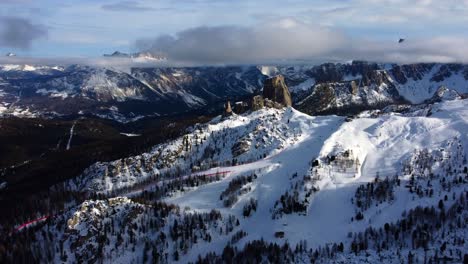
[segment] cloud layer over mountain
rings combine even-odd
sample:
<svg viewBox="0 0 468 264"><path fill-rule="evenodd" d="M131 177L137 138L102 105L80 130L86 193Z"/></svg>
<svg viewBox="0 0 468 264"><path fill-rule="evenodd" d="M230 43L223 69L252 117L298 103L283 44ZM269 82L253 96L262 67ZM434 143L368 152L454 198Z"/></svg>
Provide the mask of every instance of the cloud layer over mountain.
<svg viewBox="0 0 468 264"><path fill-rule="evenodd" d="M174 35L161 35L152 39L148 38L136 40L136 45L139 49L167 55L171 60L201 64L260 63L290 61L294 60L323 61L335 60L339 61L356 59L389 62L468 62L468 53L463 50L468 44L468 39L463 37L410 38L403 42L377 40L353 37L340 30L330 27L308 24L289 18L250 27L233 26L197 27L178 32Z"/></svg>
<svg viewBox="0 0 468 264"><path fill-rule="evenodd" d="M253 27L227 26L205 27L198 27L178 32L175 36L163 35L153 39L141 39L137 41L137 46L143 50L149 50L155 53L163 53L173 60L190 62L207 63L252 63L257 62L280 61L286 59L315 59L332 53L343 46L346 41L346 37L343 33L323 27L307 25L291 19L284 19L274 22L261 24Z"/></svg>

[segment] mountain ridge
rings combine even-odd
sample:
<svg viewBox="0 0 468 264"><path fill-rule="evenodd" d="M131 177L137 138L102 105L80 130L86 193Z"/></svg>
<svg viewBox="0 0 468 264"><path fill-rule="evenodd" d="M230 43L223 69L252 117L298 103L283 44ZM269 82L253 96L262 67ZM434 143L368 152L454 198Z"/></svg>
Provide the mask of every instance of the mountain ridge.
<svg viewBox="0 0 468 264"><path fill-rule="evenodd" d="M468 66L461 64L411 64L405 65L383 64L355 61L347 64L329 63L320 65L284 66L249 66L170 68L132 68L129 73L110 68L75 65L64 67L54 67L23 65L0 65L0 72L0 102L3 115L29 116L56 115L60 116L83 113L124 121L129 121L147 116L169 115L207 107L221 110L220 104L227 100L235 101L241 98L261 93L263 82L270 75L283 75L292 97L293 105L300 110L309 114L345 114L370 109L380 109L391 104L419 104L431 98L442 85L462 95L468 94L468 87L464 84L468 78ZM62 106L71 104L77 106L72 108Z"/></svg>

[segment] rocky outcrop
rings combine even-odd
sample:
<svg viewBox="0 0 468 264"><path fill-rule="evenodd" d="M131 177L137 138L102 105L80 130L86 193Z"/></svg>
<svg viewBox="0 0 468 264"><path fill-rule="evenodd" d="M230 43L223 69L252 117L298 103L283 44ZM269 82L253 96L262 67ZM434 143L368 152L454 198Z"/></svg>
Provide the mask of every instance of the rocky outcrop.
<svg viewBox="0 0 468 264"><path fill-rule="evenodd" d="M285 83L284 77L282 75L278 75L271 78L265 80L263 90L263 97L272 101L280 104L283 106L290 106L292 105L292 101L290 93L288 88Z"/></svg>
<svg viewBox="0 0 468 264"><path fill-rule="evenodd" d="M359 88L358 83L357 85L355 81L351 81L350 84L350 91L352 95L357 95L359 90L358 90Z"/></svg>
<svg viewBox="0 0 468 264"><path fill-rule="evenodd" d="M303 111L310 114L315 114L320 113L328 109L329 106L334 104L336 100L335 91L331 85L325 84L319 84L314 88L314 93L301 102L299 103L298 107Z"/></svg>
<svg viewBox="0 0 468 264"><path fill-rule="evenodd" d="M262 96L258 95L252 98L250 104L250 110L255 111L256 111L264 107L264 100Z"/></svg>
<svg viewBox="0 0 468 264"><path fill-rule="evenodd" d="M433 103L442 101L447 100L454 100L459 99L461 98L460 94L456 91L452 89L450 89L445 86L440 86L434 94L433 97L427 100L426 99L426 103Z"/></svg>
<svg viewBox="0 0 468 264"><path fill-rule="evenodd" d="M231 154L232 152L233 157L237 157L247 152L250 148L251 143L248 141L243 140L234 144L231 149Z"/></svg>
<svg viewBox="0 0 468 264"><path fill-rule="evenodd" d="M282 75L279 75L269 78L264 81L263 95L256 95L251 98L248 102L243 102L242 105L248 104L248 109L252 111L256 111L264 107L277 108L279 109L285 107L292 106L292 100L291 95L288 88ZM236 107L237 110L237 104Z"/></svg>
<svg viewBox="0 0 468 264"><path fill-rule="evenodd" d="M223 116L231 116L233 113L231 106L230 101L227 101L224 107L225 107L224 111Z"/></svg>
<svg viewBox="0 0 468 264"><path fill-rule="evenodd" d="M430 72L434 66L434 64L410 64L406 65L397 65L393 66L391 70L389 71L390 73L399 84L406 84L409 78L415 81L418 81L423 79L424 75Z"/></svg>

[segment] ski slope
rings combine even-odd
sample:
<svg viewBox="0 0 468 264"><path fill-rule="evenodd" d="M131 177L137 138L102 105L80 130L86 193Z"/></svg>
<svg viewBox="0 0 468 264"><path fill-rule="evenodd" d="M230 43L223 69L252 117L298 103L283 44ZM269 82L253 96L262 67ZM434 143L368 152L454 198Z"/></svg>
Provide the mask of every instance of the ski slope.
<svg viewBox="0 0 468 264"><path fill-rule="evenodd" d="M465 131L468 127L468 100L455 100L435 104L432 108L432 116L409 116L398 114L384 114L376 118L357 118L350 122L344 122L341 118L333 116L319 117L297 116L303 120L303 129L308 132L301 136L297 142L272 158L237 167L229 167L230 175L219 182L209 184L188 192L179 194L165 200L169 203L174 203L182 207L189 207L195 211L208 211L215 208L226 214L233 214L241 219L241 229L248 233L247 237L241 240L237 246L242 247L246 242L257 239L263 239L280 243L287 241L293 245L304 239L314 248L328 243L346 241L348 233L361 231L370 225L380 227L386 222L399 220L403 211L422 205L436 204L437 199L420 201L412 199L407 191L397 190L395 203L369 209L367 221L351 222L351 218L356 212L350 201L359 185L374 180L377 173L381 177L391 176L402 173L402 163L417 149L435 149L443 147L446 142L457 137L464 145L464 150L468 149L468 139ZM293 174L298 173L299 177L308 173L310 161L316 158L322 158L350 148L362 162L358 173L354 175L343 173L324 173L319 183L320 189L313 197L307 209L307 214L289 214L273 221L271 211L275 202L288 188ZM232 208L225 208L218 197L234 177L255 171L259 176L253 184L251 192L242 196ZM199 248L190 252L185 260L194 260L199 254L203 255L211 251L221 252L229 237L221 238L209 248ZM242 218L242 207L251 198L257 199L259 205L256 213L248 218ZM285 232L284 238L274 238L277 231ZM322 171L327 172L327 165L323 165Z"/></svg>

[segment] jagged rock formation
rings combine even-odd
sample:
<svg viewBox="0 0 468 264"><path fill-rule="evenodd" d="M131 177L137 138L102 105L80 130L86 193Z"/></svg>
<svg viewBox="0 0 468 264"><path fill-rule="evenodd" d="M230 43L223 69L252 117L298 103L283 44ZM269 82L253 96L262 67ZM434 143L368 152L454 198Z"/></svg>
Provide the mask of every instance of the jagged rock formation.
<svg viewBox="0 0 468 264"><path fill-rule="evenodd" d="M253 112L254 111L258 110L264 107L264 101L262 96L258 95L252 98L250 104L250 108Z"/></svg>
<svg viewBox="0 0 468 264"><path fill-rule="evenodd" d="M284 76L278 75L271 78L266 79L264 82L263 92L263 96L259 95L253 96L248 104L251 111L256 111L266 106L267 107L280 109L286 106L292 106L292 100L291 95L287 86L286 87Z"/></svg>
<svg viewBox="0 0 468 264"><path fill-rule="evenodd" d="M335 91L331 85L325 83L316 85L314 91L311 96L307 97L304 101L302 101L300 105L302 110L308 113L314 114L326 109L331 105L333 105L336 100Z"/></svg>
<svg viewBox="0 0 468 264"><path fill-rule="evenodd" d="M463 97L468 91L465 84L468 79L468 66L461 64L435 64L425 63L401 65L393 64L383 64L360 61L354 61L350 63L327 63L315 66L286 66L269 68L265 73L283 74L285 81L289 88L296 108L310 114L331 114L348 115L362 110L379 109L391 104L419 104L431 98L440 86L446 86L450 89L454 90Z"/></svg>
<svg viewBox="0 0 468 264"><path fill-rule="evenodd" d="M278 75L271 78L265 80L264 84L263 93L263 97L272 101L280 104L284 106L290 106L292 105L292 101L290 93L288 88L285 83L284 76L280 75Z"/></svg>
<svg viewBox="0 0 468 264"><path fill-rule="evenodd" d="M227 101L225 105L225 107L224 111L223 116L229 116L233 114L233 113L230 102L231 101Z"/></svg>

